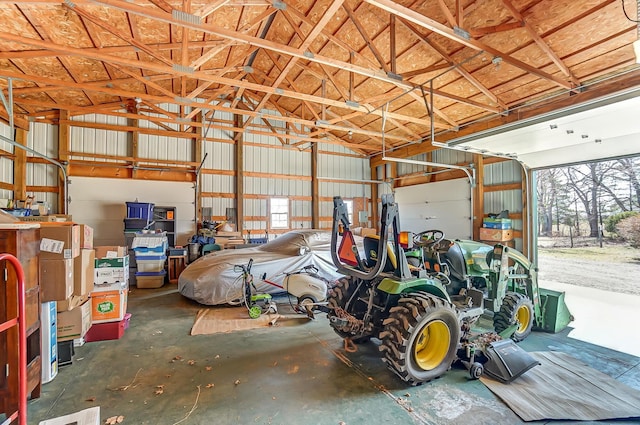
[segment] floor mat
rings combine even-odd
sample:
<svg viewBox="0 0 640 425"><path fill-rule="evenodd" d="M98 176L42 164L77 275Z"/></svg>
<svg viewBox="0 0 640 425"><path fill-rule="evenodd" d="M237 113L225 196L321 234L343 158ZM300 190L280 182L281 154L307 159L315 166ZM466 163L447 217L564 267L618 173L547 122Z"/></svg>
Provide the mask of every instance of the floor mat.
<svg viewBox="0 0 640 425"><path fill-rule="evenodd" d="M481 377L481 381L504 402L524 421L549 420L599 420L640 417L640 392L590 367L565 353L557 352L532 352L532 356L541 362L541 366L536 366L509 384L504 384L487 377Z"/></svg>
<svg viewBox="0 0 640 425"><path fill-rule="evenodd" d="M191 335L199 335L221 333L267 327L275 324L279 317L279 314L264 314L255 319L249 318L247 309L244 307L213 307L199 310L191 330Z"/></svg>

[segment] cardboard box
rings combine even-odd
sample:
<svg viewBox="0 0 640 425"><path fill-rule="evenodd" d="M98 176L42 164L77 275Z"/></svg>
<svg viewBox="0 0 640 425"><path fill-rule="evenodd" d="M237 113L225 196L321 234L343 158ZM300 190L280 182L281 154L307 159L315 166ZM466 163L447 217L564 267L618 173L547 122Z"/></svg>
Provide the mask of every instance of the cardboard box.
<svg viewBox="0 0 640 425"><path fill-rule="evenodd" d="M94 287L93 292L113 291L127 288L129 279L129 256L125 255L124 257L112 258L100 258L95 260L95 266L93 279L94 283Z"/></svg>
<svg viewBox="0 0 640 425"><path fill-rule="evenodd" d="M57 309L58 313L68 311L73 309L85 303L90 298L90 294L85 294L80 296L72 295L67 299L63 301L57 301Z"/></svg>
<svg viewBox="0 0 640 425"><path fill-rule="evenodd" d="M69 223L41 223L41 227L40 234L41 238L40 249L40 259L72 259L80 255L80 226Z"/></svg>
<svg viewBox="0 0 640 425"><path fill-rule="evenodd" d="M84 337L92 324L91 309L91 303L88 299L85 303L69 311L59 312L57 316L58 326L57 324L58 341L66 341Z"/></svg>
<svg viewBox="0 0 640 425"><path fill-rule="evenodd" d="M513 230L490 229L488 228L480 228L479 235L479 239L483 241L508 241L513 239Z"/></svg>
<svg viewBox="0 0 640 425"><path fill-rule="evenodd" d="M80 249L94 249L93 244L94 232L93 228L84 224L80 224Z"/></svg>
<svg viewBox="0 0 640 425"><path fill-rule="evenodd" d="M74 283L73 296L82 296L93 291L94 287L95 254L94 249L81 249L81 254L74 259Z"/></svg>
<svg viewBox="0 0 640 425"><path fill-rule="evenodd" d="M41 294L41 302L56 301L66 300L72 295L74 286L74 279L73 275L74 269L74 261L72 257L69 259L41 259L39 263L39 274Z"/></svg>
<svg viewBox="0 0 640 425"><path fill-rule="evenodd" d="M112 291L92 293L91 300L91 315L93 324L117 321L122 321L126 312L128 290L124 290Z"/></svg>
<svg viewBox="0 0 640 425"><path fill-rule="evenodd" d="M98 246L94 248L95 250L95 259L124 257L127 253L128 249L127 247L115 246Z"/></svg>

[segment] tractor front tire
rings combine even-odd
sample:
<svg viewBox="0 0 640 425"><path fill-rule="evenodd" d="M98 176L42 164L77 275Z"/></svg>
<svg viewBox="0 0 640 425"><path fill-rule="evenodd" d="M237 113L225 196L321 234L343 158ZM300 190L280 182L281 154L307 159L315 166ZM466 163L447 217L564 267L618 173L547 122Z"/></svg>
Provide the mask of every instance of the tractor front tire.
<svg viewBox="0 0 640 425"><path fill-rule="evenodd" d="M412 385L418 385L439 377L449 370L455 358L460 335L460 326L455 309L448 301L425 292L418 291L406 294L399 299L398 304L390 310L391 314L384 322L385 327L380 336L382 343L379 348L383 355L383 359L389 368L401 378Z"/></svg>
<svg viewBox="0 0 640 425"><path fill-rule="evenodd" d="M524 340L530 334L532 330L534 319L534 309L532 301L526 295L514 292L507 292L503 300L500 310L494 316L494 328L497 333L501 332L516 324L518 325L514 333L512 334L511 339L517 342Z"/></svg>
<svg viewBox="0 0 640 425"><path fill-rule="evenodd" d="M361 303L355 305L353 304L359 302L355 300L354 293L358 287L359 279L348 277L344 277L339 279L333 289L329 290L328 305L329 310L328 317L335 316L334 312L336 307L343 309L353 316L362 316L366 310L366 305ZM358 344L368 342L372 336L368 335L359 337L355 337L347 332L342 331L333 327L334 331L342 338L351 338L352 342ZM356 310L358 307L361 311ZM351 303L347 306L350 301Z"/></svg>

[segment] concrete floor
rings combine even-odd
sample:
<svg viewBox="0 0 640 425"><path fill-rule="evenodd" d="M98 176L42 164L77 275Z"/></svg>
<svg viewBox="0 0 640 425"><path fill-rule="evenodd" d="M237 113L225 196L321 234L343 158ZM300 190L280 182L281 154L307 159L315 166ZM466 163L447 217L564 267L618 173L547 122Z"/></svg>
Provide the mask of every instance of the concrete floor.
<svg viewBox="0 0 640 425"><path fill-rule="evenodd" d="M517 424L524 423L479 381L469 381L466 370L456 367L436 381L417 387L406 387L379 359L377 347L372 343L362 345L357 353L344 353L341 340L330 328L323 313L314 321L295 321L275 327L228 334L190 336L189 332L197 312L202 306L183 298L171 284L159 289L132 289L128 309L132 314L130 327L121 340L88 343L77 349L73 364L60 369L58 376L43 387L41 398L29 402L29 424L75 412L89 407L100 406L102 423L111 416L122 415L125 419L123 424L283 424L347 425L370 424ZM534 333L520 345L528 351L562 350L633 387L640 389L640 358L569 338L566 330L559 334ZM597 424L640 423L636 421L601 422ZM553 421L559 425L572 422Z"/></svg>

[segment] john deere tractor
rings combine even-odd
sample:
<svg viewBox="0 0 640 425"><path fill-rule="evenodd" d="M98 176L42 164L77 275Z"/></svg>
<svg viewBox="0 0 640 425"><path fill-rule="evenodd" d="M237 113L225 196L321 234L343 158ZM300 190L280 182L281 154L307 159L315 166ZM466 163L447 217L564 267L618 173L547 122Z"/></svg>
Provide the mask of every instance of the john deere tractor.
<svg viewBox="0 0 640 425"><path fill-rule="evenodd" d="M469 258L484 262L477 276L469 274L466 266L473 266L467 258L461 260L465 265L463 271L451 266L443 255L438 258L445 245L443 232L423 232L415 236L408 232L400 232L397 205L391 194L382 196L380 236L365 236L362 246L358 245L349 227L347 207L340 197L334 197L334 205L331 248L333 262L343 276L331 291L328 301L330 326L345 340L345 347L364 342L374 337L381 341L379 348L388 367L406 382L415 385L435 379L445 373L456 359L468 365L472 376L477 377L482 373L482 365L474 361L474 352L486 348L475 343L472 329L485 310L485 305L496 305L500 304L500 309L496 314L496 327L505 335L515 335L515 339L523 339L530 330L530 320L542 313L534 271L530 266L524 274L518 266L509 266L510 261L519 257L511 255L507 247L489 247L491 252L474 250ZM488 341L494 339L484 334L479 340ZM457 271L463 272L458 278L450 276ZM514 345L511 351L520 349Z"/></svg>

